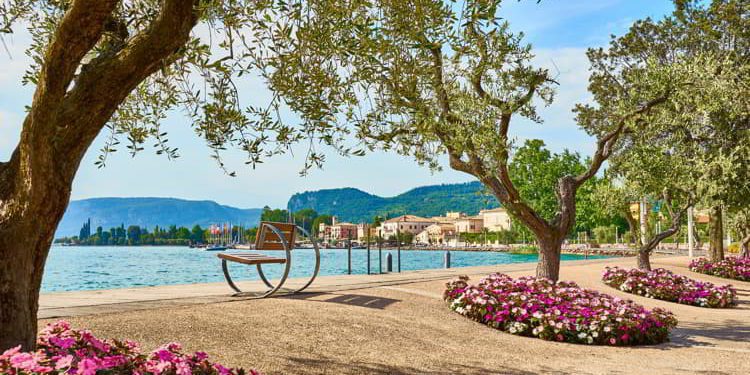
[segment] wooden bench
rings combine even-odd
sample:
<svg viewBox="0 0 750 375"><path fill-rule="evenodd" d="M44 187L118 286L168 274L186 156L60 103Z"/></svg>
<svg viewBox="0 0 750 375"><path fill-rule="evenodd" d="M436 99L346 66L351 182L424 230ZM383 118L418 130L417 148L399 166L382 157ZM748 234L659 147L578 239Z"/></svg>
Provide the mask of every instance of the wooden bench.
<svg viewBox="0 0 750 375"><path fill-rule="evenodd" d="M284 258L273 257L261 254L243 253L228 253L226 254L218 254L219 258L231 261L248 265L265 264L283 264L288 261Z"/></svg>
<svg viewBox="0 0 750 375"><path fill-rule="evenodd" d="M275 257L264 254L251 252L229 253L221 253L216 255L222 260L222 268L226 279L230 287L236 291L235 295L246 295L232 280L228 269L227 262L233 262L256 267L261 280L269 289L260 293L256 293L255 298L262 298L272 295L282 288L289 275L292 259L291 252L295 245L297 231L299 230L311 240L314 246L316 260L313 275L305 285L290 292L293 293L300 292L309 286L318 274L320 266L320 255L317 243L304 229L288 223L261 222L256 237L255 250L262 251L284 251L286 257ZM277 285L272 284L265 276L262 268L262 264L281 264L285 265L282 276Z"/></svg>

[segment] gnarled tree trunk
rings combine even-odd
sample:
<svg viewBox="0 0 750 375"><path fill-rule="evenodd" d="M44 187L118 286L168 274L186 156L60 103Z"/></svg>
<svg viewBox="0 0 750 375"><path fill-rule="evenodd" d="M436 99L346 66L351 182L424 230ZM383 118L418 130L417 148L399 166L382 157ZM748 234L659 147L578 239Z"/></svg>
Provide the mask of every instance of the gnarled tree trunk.
<svg viewBox="0 0 750 375"><path fill-rule="evenodd" d="M45 54L31 108L24 122L19 144L8 163L0 163L0 352L20 344L26 351L34 348L37 329L38 300L45 263L54 234L68 204L73 180L83 157L94 139L129 93L147 77L160 68L188 39L190 32L197 21L197 1L162 0L160 14L149 27L124 43L116 50L107 51L82 66L83 57L97 45L105 26L118 2L114 0L78 0L72 2L58 26Z"/></svg>
<svg viewBox="0 0 750 375"><path fill-rule="evenodd" d="M0 191L4 192L0 200L2 207L0 211L0 349L20 345L28 350L34 346L37 323L38 298L45 262L56 228L67 206L73 176L66 175L63 169L55 168L54 161L49 159L49 150L36 148L33 154L18 150L0 176Z"/></svg>
<svg viewBox="0 0 750 375"><path fill-rule="evenodd" d="M750 232L749 232L741 239L740 244L740 257L746 258L750 258Z"/></svg>
<svg viewBox="0 0 750 375"><path fill-rule="evenodd" d="M668 191L663 192L663 198L667 209L671 218L671 223L670 227L663 231L656 234L648 240L646 234L642 232L641 235L641 243L638 250L638 269L651 270L650 256L654 249L664 240L678 233L680 229L682 218L687 212L692 203L692 196L688 201L687 205L678 211L676 213L672 207L672 200Z"/></svg>
<svg viewBox="0 0 750 375"><path fill-rule="evenodd" d="M536 270L536 276L546 278L557 281L559 278L561 255L561 247L564 239L564 235L562 238L547 238L538 240L539 248L538 262Z"/></svg>
<svg viewBox="0 0 750 375"><path fill-rule="evenodd" d="M709 233L709 242L710 240L709 256L710 260L716 262L724 259L723 238L724 234L723 227L723 219L722 208L719 204L710 208Z"/></svg>
<svg viewBox="0 0 750 375"><path fill-rule="evenodd" d="M650 271L652 269L650 260L650 256L651 250L640 249L638 252L638 264L637 264L639 269L646 270Z"/></svg>

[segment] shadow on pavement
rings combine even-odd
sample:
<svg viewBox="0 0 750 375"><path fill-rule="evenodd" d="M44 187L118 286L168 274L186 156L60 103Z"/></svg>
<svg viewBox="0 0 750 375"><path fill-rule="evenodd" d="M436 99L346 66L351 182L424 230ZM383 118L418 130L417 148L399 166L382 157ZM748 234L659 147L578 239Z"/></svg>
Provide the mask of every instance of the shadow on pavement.
<svg viewBox="0 0 750 375"><path fill-rule="evenodd" d="M324 293L302 293L292 295L284 296L281 298L296 299L301 299L308 300L312 302L316 302L333 303L346 305L377 309L383 309L397 302L400 302L400 300L388 298L373 296L358 294L346 294Z"/></svg>
<svg viewBox="0 0 750 375"><path fill-rule="evenodd" d="M440 369L429 369L412 367L389 365L385 363L340 360L335 358L313 358L287 357L286 372L297 374L353 374L410 375L414 374L437 375L462 374L478 375L493 374L529 375L538 373L510 368L487 368L463 364L442 365ZM544 373L561 374L572 374L567 372L548 372Z"/></svg>

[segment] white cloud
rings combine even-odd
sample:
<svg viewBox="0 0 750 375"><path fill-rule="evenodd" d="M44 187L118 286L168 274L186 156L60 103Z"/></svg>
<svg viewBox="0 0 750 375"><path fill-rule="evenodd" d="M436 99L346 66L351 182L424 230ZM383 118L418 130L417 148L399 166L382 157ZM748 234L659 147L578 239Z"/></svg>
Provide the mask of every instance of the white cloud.
<svg viewBox="0 0 750 375"><path fill-rule="evenodd" d="M577 103L584 103L590 101L591 97L587 90L589 73L589 65L585 48L562 48L558 49L535 49L536 56L533 62L536 66L547 68L559 84L556 88L555 100L549 107L537 106L544 123L536 124L526 120L516 120L510 132L521 142L526 139L538 138L544 141L551 150L558 152L567 149L580 152L585 155L593 152L593 138L589 137L576 123L572 110Z"/></svg>

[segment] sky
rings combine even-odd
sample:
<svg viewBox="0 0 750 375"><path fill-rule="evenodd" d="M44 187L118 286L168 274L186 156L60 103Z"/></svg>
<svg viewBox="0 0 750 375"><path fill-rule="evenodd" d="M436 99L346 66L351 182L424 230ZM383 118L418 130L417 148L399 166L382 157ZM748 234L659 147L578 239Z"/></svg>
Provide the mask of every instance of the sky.
<svg viewBox="0 0 750 375"><path fill-rule="evenodd" d="M450 169L445 163L442 171L434 172L419 166L410 158L378 151L362 157L341 157L329 152L323 169L316 169L303 178L299 174L304 162L304 150L298 148L293 154L278 156L266 161L255 169L243 165L242 154L232 151L226 157L227 164L237 172L237 177L229 177L217 167L204 142L195 135L185 117L175 113L163 123L163 129L168 132L171 146L179 148L180 157L172 161L147 149L133 158L122 151L111 155L105 168L97 168L94 164L107 134L100 135L85 157L74 182L72 200L99 197L170 197L214 201L243 208L264 207L285 207L289 196L298 192L351 186L381 196L394 196L417 186L474 181L473 177ZM576 103L590 101L586 88L589 74L585 50L590 47L606 46L611 34L622 35L635 20L647 17L658 18L672 11L672 2L667 0L546 0L539 3L532 1L506 1L500 14L509 21L512 31L523 31L536 56L534 63L559 74L556 101L540 111L544 124L535 124L525 120L512 123L511 135L521 142L526 139L543 139L550 149L559 152L566 148L588 156L593 152L594 141L576 126L571 110ZM20 29L3 39L7 49L0 47L0 160L7 160L18 142L25 106L30 104L34 88L20 84L23 74L30 64L24 53L30 37ZM244 94L249 98L269 97L269 91L260 85L252 85Z"/></svg>

